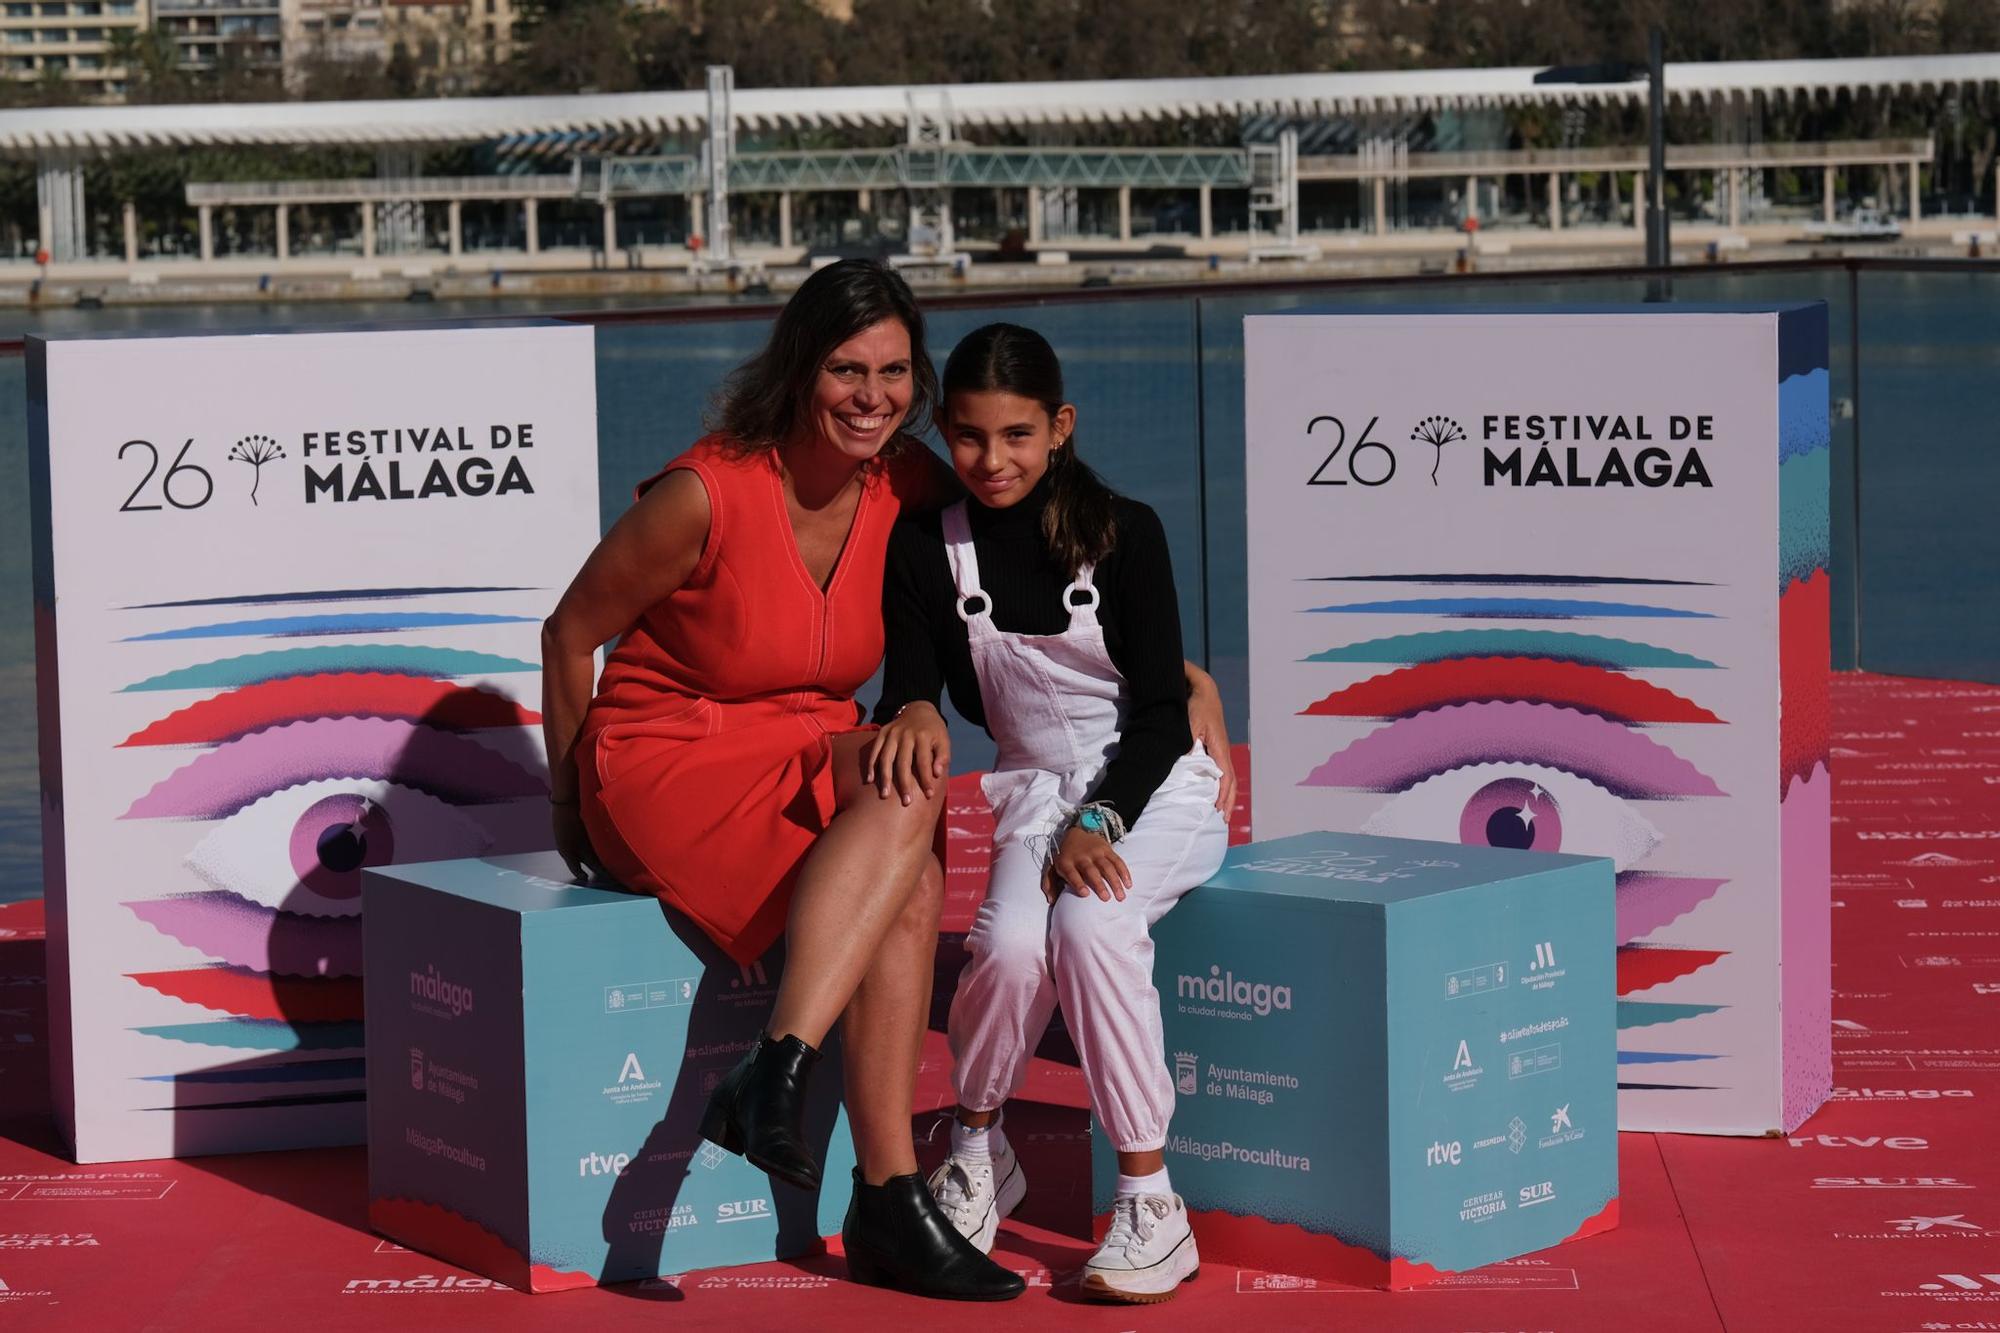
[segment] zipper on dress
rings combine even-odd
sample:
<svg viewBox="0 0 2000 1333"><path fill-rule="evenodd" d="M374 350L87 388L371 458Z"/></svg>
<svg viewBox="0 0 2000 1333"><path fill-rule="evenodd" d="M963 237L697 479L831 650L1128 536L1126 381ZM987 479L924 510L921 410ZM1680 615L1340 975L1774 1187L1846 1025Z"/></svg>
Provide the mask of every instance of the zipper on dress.
<svg viewBox="0 0 2000 1333"><path fill-rule="evenodd" d="M831 587L839 572L838 565L830 577L827 590L822 594L822 612L817 662L813 679L813 684L823 686L830 656L830 646L832 611Z"/></svg>

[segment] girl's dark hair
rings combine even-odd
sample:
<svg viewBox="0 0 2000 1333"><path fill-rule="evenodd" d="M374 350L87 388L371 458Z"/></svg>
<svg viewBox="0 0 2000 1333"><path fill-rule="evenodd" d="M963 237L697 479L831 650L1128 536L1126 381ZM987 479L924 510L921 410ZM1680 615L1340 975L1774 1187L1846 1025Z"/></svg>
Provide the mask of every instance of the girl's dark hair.
<svg viewBox="0 0 2000 1333"><path fill-rule="evenodd" d="M924 319L906 282L884 263L848 258L811 273L783 307L762 350L731 373L715 396L709 416L710 428L729 437L733 447L748 453L771 449L788 441L806 418L820 369L836 347L886 318L901 321L910 336L912 398L903 424L929 422L939 397L936 372L926 350ZM882 453L892 454L903 448L906 436L900 431Z"/></svg>
<svg viewBox="0 0 2000 1333"><path fill-rule="evenodd" d="M994 323L976 329L957 344L947 361L942 386L945 403L957 392L999 391L1038 401L1052 418L1066 402L1060 361L1047 341L1033 330L1014 324ZM1041 523L1050 555L1075 576L1084 565L1100 562L1116 545L1114 493L1078 455L1075 434L1049 456L1047 480L1049 495Z"/></svg>

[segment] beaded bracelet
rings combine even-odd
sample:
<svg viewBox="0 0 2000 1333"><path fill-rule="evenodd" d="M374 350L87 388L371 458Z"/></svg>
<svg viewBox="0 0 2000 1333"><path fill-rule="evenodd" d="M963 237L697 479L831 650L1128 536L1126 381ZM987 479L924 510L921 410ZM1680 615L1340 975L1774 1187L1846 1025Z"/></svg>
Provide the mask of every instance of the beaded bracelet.
<svg viewBox="0 0 2000 1333"><path fill-rule="evenodd" d="M1115 843L1124 839L1127 831L1123 820L1115 808L1104 802L1091 802L1078 807L1067 819L1062 826L1061 832L1065 833L1071 828L1077 828L1104 838L1108 842Z"/></svg>

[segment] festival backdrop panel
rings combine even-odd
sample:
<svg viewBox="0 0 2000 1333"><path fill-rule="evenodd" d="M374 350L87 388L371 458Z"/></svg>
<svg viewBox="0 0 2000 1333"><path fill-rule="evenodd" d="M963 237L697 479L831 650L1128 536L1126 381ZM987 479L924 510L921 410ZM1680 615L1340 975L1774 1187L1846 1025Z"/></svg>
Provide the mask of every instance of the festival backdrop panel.
<svg viewBox="0 0 2000 1333"><path fill-rule="evenodd" d="M598 536L593 338L588 328L541 323L360 332L30 341L38 665L55 1101L79 1160L98 1161L359 1141L363 1128L360 875L366 865L532 850L547 844L546 769L539 737L539 625Z"/></svg>
<svg viewBox="0 0 2000 1333"><path fill-rule="evenodd" d="M1822 305L1280 315L1246 320L1253 824L1259 840L1320 828L1611 857L1617 876L1620 1122L1623 1128L1753 1133L1797 1126L1830 1089L1827 713L1827 321Z"/></svg>

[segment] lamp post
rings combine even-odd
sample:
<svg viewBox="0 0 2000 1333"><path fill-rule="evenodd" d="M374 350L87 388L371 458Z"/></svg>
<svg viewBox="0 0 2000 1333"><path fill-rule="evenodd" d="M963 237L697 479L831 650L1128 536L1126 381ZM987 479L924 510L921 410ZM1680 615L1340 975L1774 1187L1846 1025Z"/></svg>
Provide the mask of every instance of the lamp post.
<svg viewBox="0 0 2000 1333"><path fill-rule="evenodd" d="M1650 29L1648 61L1649 101L1649 153L1647 243L1647 264L1654 269L1671 267L1669 220L1665 204L1665 140L1664 131L1665 109L1663 66L1663 30L1657 24Z"/></svg>
<svg viewBox="0 0 2000 1333"><path fill-rule="evenodd" d="M1537 72L1532 81L1537 84L1578 84L1633 83L1643 76L1648 82L1649 165L1644 212L1647 267L1664 270L1671 266L1670 230L1665 201L1665 149L1664 42L1663 31L1657 24L1649 31L1648 62L1642 67L1626 61L1552 67ZM1665 299L1671 290L1671 278L1663 274L1652 283L1652 299Z"/></svg>

